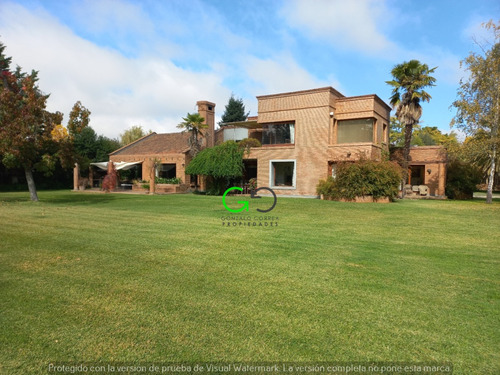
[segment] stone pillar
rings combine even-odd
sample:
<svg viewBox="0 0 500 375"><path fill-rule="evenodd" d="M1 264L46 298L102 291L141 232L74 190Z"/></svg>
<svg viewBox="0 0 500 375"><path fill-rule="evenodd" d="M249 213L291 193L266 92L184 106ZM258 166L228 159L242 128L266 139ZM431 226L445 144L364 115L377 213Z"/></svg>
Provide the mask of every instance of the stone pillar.
<svg viewBox="0 0 500 375"><path fill-rule="evenodd" d="M73 190L76 191L79 189L79 188L80 171L78 163L75 163L74 169L73 172L74 177L73 180L74 186Z"/></svg>

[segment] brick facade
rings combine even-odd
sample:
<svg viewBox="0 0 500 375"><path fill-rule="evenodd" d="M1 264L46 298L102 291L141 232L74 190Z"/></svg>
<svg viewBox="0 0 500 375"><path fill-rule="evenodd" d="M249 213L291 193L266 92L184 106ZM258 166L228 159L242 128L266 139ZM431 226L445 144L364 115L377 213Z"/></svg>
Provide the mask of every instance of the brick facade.
<svg viewBox="0 0 500 375"><path fill-rule="evenodd" d="M188 132L178 133L159 134L153 133L119 149L110 154L110 161L117 162L141 162L142 168L142 179L148 181L152 179L153 163L156 161L162 164L175 164L176 176L185 184L190 184L190 176L185 174L185 169L191 159L189 153ZM209 128L205 130L206 136L202 141L202 147L213 146L215 139L215 103L207 101L197 101L198 113L205 118L205 122Z"/></svg>
<svg viewBox="0 0 500 375"><path fill-rule="evenodd" d="M295 144L285 145L264 145L260 148L253 148L247 158L257 160L257 178L259 186L271 186L277 194L288 195L316 196L316 187L320 179L325 179L331 172L331 165L339 161L358 160L362 157L379 160L383 150L388 151L387 143L390 108L376 95L371 95L347 98L331 87L258 97L258 124L263 125L270 123L291 122L295 123ZM337 144L338 120L373 118L374 124L372 142ZM281 161L293 161L295 170L294 186L279 187L273 185L272 177L273 169L272 164ZM251 129L250 134L256 131Z"/></svg>
<svg viewBox="0 0 500 375"><path fill-rule="evenodd" d="M411 176L411 169L422 168L425 176L422 185L427 185L429 188L429 196L445 197L446 171L447 159L446 150L441 146L419 146L410 148L410 159L409 164L410 170L408 183L412 185Z"/></svg>
<svg viewBox="0 0 500 375"><path fill-rule="evenodd" d="M391 108L376 95L345 97L331 86L317 89L262 96L258 96L258 116L249 117L247 121L228 124L215 131L215 103L204 101L197 102L198 110L209 126L204 146L209 147L224 142L229 136L246 136L263 141L271 129L279 130L281 125L288 129L290 138L283 142L263 142L262 147L251 148L250 153L244 156L252 166L257 165L257 185L271 187L278 195L316 196L316 187L319 181L331 174L336 163L344 161L355 161L363 158L379 160L388 152L390 114ZM177 176L187 183L190 177L185 174L185 166L190 162L187 141L188 134L175 133L171 134L153 134L112 153L109 159L113 161L143 161L143 179L148 180L151 173L153 160L157 158L163 163L175 163ZM418 179L429 186L430 195L443 196L446 172L446 152L440 147L420 147L411 149L410 167L414 168L414 181L418 169Z"/></svg>

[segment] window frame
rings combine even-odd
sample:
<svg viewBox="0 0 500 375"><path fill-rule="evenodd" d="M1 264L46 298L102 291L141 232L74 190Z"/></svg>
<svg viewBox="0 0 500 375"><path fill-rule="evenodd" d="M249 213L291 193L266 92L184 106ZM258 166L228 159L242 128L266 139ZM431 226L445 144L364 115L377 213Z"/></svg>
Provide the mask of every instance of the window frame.
<svg viewBox="0 0 500 375"><path fill-rule="evenodd" d="M278 146L288 146L295 145L296 131L296 125L295 121L289 120L291 121L286 121L267 123L263 123L262 126L262 143L261 141L262 146L271 146L269 147ZM266 131L266 127L272 126L276 126L277 125L293 125L293 142L287 143L264 143L264 139Z"/></svg>
<svg viewBox="0 0 500 375"><path fill-rule="evenodd" d="M173 178L177 178L177 163L161 163L158 169L157 167L156 170L155 177L161 178L160 177L162 172L166 172L161 168L165 165L170 165L174 167L168 170L169 173L172 169L175 171L175 175ZM162 178L171 178L173 177L161 177Z"/></svg>
<svg viewBox="0 0 500 375"><path fill-rule="evenodd" d="M272 159L274 160L269 160L269 186L273 189L292 190L296 189L297 169L297 163L296 159ZM275 186L274 183L275 178L275 173L273 163L281 163L289 162L293 162L293 167L292 186Z"/></svg>
<svg viewBox="0 0 500 375"><path fill-rule="evenodd" d="M338 120L336 122L336 134L337 144L349 144L368 143L372 143L370 144L376 143L376 126L377 122L376 118L372 117L363 117L361 118L346 119ZM370 141L362 141L344 142L340 142L340 126L342 122L353 121L361 121L365 120L372 120L371 139Z"/></svg>

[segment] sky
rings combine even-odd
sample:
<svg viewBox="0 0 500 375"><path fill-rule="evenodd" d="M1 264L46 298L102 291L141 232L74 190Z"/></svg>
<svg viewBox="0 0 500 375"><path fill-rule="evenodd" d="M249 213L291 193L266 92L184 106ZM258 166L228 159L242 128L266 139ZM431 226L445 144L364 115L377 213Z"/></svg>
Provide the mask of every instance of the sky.
<svg viewBox="0 0 500 375"><path fill-rule="evenodd" d="M415 58L435 68L436 86L428 88L433 100L423 104L422 126L435 126L448 134L454 113L450 107L456 96L460 80L465 74L459 63L472 51L481 51L475 42L484 43L487 37L480 24L491 19L500 21L500 0L152 0L132 1L120 0L0 0L0 40L6 47L5 54L25 71L39 70L39 88L49 94L47 109L64 113L65 126L74 102L79 101L92 112L90 125L100 134L114 138L135 124L158 133L177 131L176 126L187 113L196 112L196 101L205 100L216 102L216 120L220 119L231 94L243 99L249 115L258 115L256 96L331 86L346 96L376 94L388 103L392 90L385 82L391 79L391 69L398 64Z"/></svg>

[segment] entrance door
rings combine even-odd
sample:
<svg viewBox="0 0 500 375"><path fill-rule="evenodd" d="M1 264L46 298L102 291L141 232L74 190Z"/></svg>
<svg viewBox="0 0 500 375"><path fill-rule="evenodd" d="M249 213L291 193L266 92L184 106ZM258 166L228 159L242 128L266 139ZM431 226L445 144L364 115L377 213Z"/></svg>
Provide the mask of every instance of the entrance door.
<svg viewBox="0 0 500 375"><path fill-rule="evenodd" d="M425 183L425 165L411 165L409 169L408 180L409 178L408 184L413 185L424 185Z"/></svg>
<svg viewBox="0 0 500 375"><path fill-rule="evenodd" d="M257 178L257 160L255 159L247 159L243 161L244 165L244 172L243 179L246 184L250 179L255 178Z"/></svg>

